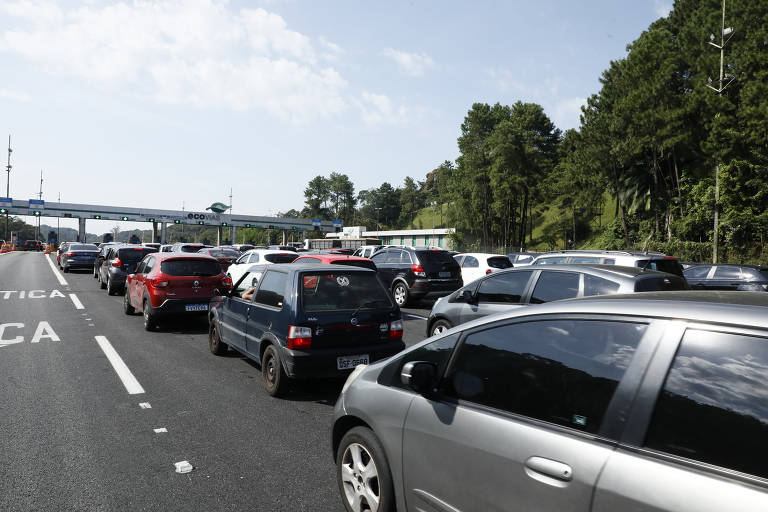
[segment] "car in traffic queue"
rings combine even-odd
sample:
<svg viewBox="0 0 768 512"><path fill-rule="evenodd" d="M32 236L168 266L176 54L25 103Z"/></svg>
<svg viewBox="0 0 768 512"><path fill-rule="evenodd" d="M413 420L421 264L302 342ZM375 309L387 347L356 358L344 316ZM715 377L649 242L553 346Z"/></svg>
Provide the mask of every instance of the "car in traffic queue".
<svg viewBox="0 0 768 512"><path fill-rule="evenodd" d="M65 252L69 244L74 242L62 242L58 245L56 256L57 264L61 269L61 254Z"/></svg>
<svg viewBox="0 0 768 512"><path fill-rule="evenodd" d="M311 254L309 255L301 255L292 262L295 264L329 264L353 266L368 268L377 272L377 267L370 258L333 254Z"/></svg>
<svg viewBox="0 0 768 512"><path fill-rule="evenodd" d="M275 250L267 249L252 249L242 254L227 270L227 275L232 279L233 283L237 282L247 270L251 266L255 264L268 264L291 263L297 258L298 253L290 251Z"/></svg>
<svg viewBox="0 0 768 512"><path fill-rule="evenodd" d="M43 245L41 241L35 240L26 240L21 246L21 251L43 251Z"/></svg>
<svg viewBox="0 0 768 512"><path fill-rule="evenodd" d="M159 252L162 245L161 243L151 242L144 242L140 244L145 247L150 247L155 249Z"/></svg>
<svg viewBox="0 0 768 512"><path fill-rule="evenodd" d="M536 257L530 265L534 266L556 264L604 264L624 266L632 266L675 274L683 277L683 269L678 258L657 252L639 251L597 250L563 250L544 253Z"/></svg>
<svg viewBox="0 0 768 512"><path fill-rule="evenodd" d="M404 307L411 301L430 296L438 297L448 295L463 285L461 269L455 259L445 250L408 247L390 247L375 253L371 258L378 269L378 273L383 282L391 291L398 306Z"/></svg>
<svg viewBox="0 0 768 512"><path fill-rule="evenodd" d="M566 264L541 267L529 267L514 268L491 274L481 279L466 285L450 295L439 299L433 306L428 316L426 328L427 336L438 334L457 325L486 316L532 305L573 298L625 293L656 291L689 290L689 286L685 279L677 275L634 267L607 265Z"/></svg>
<svg viewBox="0 0 768 512"><path fill-rule="evenodd" d="M120 245L120 242L106 242L98 244L99 252L94 262L93 267L93 278L97 279L99 275L99 270L104 261L105 258L109 252L110 248L116 245Z"/></svg>
<svg viewBox="0 0 768 512"><path fill-rule="evenodd" d="M134 272L127 276L123 307L125 313L129 315L139 312L143 314L144 328L149 331L156 330L163 319L172 316L198 316L207 314L211 298L228 293L232 285L231 280L224 274L218 261L210 256L194 253L182 253L178 252L164 253L158 252L147 255L139 263Z"/></svg>
<svg viewBox="0 0 768 512"><path fill-rule="evenodd" d="M453 256L461 268L461 274L463 282L465 285L482 277L497 271L513 267L512 263L507 256L487 253L460 253Z"/></svg>
<svg viewBox="0 0 768 512"><path fill-rule="evenodd" d="M768 448L768 294L753 292L680 291L607 296L548 303L532 308L521 308L461 325L424 341L387 360L358 368L349 376L335 405L330 450L336 464L339 491L347 511L478 511L707 512L768 510L768 467L763 456Z"/></svg>
<svg viewBox="0 0 768 512"><path fill-rule="evenodd" d="M94 244L74 243L68 243L65 250L59 254L59 266L65 273L74 268L92 268L99 253L98 247Z"/></svg>
<svg viewBox="0 0 768 512"><path fill-rule="evenodd" d="M722 290L761 291L768 291L768 269L756 265L714 264L699 264L690 266L683 271L685 277L693 289Z"/></svg>
<svg viewBox="0 0 768 512"><path fill-rule="evenodd" d="M159 252L173 252L173 244L164 244L160 246Z"/></svg>
<svg viewBox="0 0 768 512"><path fill-rule="evenodd" d="M171 252L176 252L195 253L202 249L210 246L200 243L194 243L178 242L172 245Z"/></svg>
<svg viewBox="0 0 768 512"><path fill-rule="evenodd" d="M217 247L211 248L203 248L196 252L216 258L222 266L222 269L225 273L231 265L236 261L240 254L236 250L232 249Z"/></svg>
<svg viewBox="0 0 768 512"><path fill-rule="evenodd" d="M107 247L107 253L104 258L103 263L99 266L97 279L101 288L107 290L108 295L114 295L124 291L127 275L133 273L137 265L147 254L156 253L157 248L142 245L126 244L117 244Z"/></svg>
<svg viewBox="0 0 768 512"><path fill-rule="evenodd" d="M348 266L273 264L265 267L256 283L249 272L244 274L231 293L212 299L209 317L209 343L212 354L223 355L229 346L260 364L265 389L272 396L284 395L294 379L342 377L357 366L388 357L404 349L403 328L400 310L372 270Z"/></svg>
<svg viewBox="0 0 768 512"><path fill-rule="evenodd" d="M353 252L353 256L357 256L369 258L379 250L386 247L382 245L364 245L359 247Z"/></svg>

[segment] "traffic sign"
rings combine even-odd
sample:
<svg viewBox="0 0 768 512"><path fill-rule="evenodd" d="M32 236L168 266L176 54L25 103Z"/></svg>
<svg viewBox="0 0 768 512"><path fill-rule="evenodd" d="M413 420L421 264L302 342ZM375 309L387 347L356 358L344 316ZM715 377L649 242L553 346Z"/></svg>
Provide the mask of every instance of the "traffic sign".
<svg viewBox="0 0 768 512"><path fill-rule="evenodd" d="M4 197L0 197L0 207L9 208L13 207L13 202L12 198Z"/></svg>
<svg viewBox="0 0 768 512"><path fill-rule="evenodd" d="M29 199L28 204L29 209L37 209L39 210L44 209L44 204L45 204L44 200Z"/></svg>
<svg viewBox="0 0 768 512"><path fill-rule="evenodd" d="M343 221L341 220L333 220L332 222L334 227L342 227L343 223Z"/></svg>
<svg viewBox="0 0 768 512"><path fill-rule="evenodd" d="M315 226L321 226L322 222L322 219L317 218L313 218L312 221L312 225Z"/></svg>

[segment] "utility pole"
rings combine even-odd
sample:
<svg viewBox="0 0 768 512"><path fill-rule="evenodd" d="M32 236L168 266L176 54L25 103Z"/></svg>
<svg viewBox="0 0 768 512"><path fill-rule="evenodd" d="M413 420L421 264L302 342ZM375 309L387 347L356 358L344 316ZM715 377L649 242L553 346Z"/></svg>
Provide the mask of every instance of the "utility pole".
<svg viewBox="0 0 768 512"><path fill-rule="evenodd" d="M42 201L42 194L43 176L43 172L41 169L40 178L40 187L38 195L38 199ZM40 240L40 233L41 215L37 216L37 231L36 240Z"/></svg>
<svg viewBox="0 0 768 512"><path fill-rule="evenodd" d="M723 91L736 77L729 74L724 74L724 47L734 34L734 28L725 26L725 0L722 1L722 18L720 40L719 45L714 42L716 38L714 34L711 34L709 44L720 50L720 56L719 79L716 81L717 87L713 86L713 81L710 77L706 86L716 92L721 96ZM720 164L718 159L715 171L715 199L714 218L713 241L713 264L718 263L718 243L719 197L719 170Z"/></svg>
<svg viewBox="0 0 768 512"><path fill-rule="evenodd" d="M231 234L230 238L231 240L231 244L235 244L236 243L235 236L235 227L233 224L231 227ZM230 189L229 199L230 205L229 204L230 217L232 214L232 196L233 198L232 191L232 186Z"/></svg>
<svg viewBox="0 0 768 512"><path fill-rule="evenodd" d="M60 218L57 214L57 246L61 243L60 238ZM58 194L58 200L59 210L60 208L60 191Z"/></svg>
<svg viewBox="0 0 768 512"><path fill-rule="evenodd" d="M12 152L11 145L11 135L9 134L8 150L7 163L6 169L7 175L7 180L6 197L10 197L9 188L9 182L10 172L12 167L10 164L10 157ZM9 213L10 212L6 211L5 236L5 240L8 241L9 221Z"/></svg>
<svg viewBox="0 0 768 512"><path fill-rule="evenodd" d="M184 241L184 223L182 220L181 227L181 236L180 241ZM182 207L182 211L185 211L185 203L183 200Z"/></svg>

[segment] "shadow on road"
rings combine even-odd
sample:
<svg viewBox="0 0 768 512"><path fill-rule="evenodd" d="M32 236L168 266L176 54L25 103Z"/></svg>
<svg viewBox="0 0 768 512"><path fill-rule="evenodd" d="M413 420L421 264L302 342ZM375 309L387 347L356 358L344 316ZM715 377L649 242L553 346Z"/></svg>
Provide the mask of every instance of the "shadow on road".
<svg viewBox="0 0 768 512"><path fill-rule="evenodd" d="M313 402L324 405L334 406L344 384L346 379L346 374L342 377L329 379L300 379L292 380L287 393L279 399L283 400L302 402ZM259 372L259 380L261 373L261 366L257 363L243 356L236 351L230 349L227 354L228 356L241 358Z"/></svg>

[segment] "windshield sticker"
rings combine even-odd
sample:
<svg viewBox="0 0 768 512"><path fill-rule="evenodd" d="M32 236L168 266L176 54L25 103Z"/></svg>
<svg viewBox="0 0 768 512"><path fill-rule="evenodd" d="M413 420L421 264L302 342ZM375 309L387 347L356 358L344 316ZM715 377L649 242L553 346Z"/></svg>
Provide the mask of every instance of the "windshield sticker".
<svg viewBox="0 0 768 512"><path fill-rule="evenodd" d="M336 278L336 280L339 285L340 286L344 287L349 286L350 282L348 277L344 276L340 276Z"/></svg>
<svg viewBox="0 0 768 512"><path fill-rule="evenodd" d="M307 276L303 276L303 284L304 288L314 288L317 286L318 282L318 276L316 275L311 275Z"/></svg>

